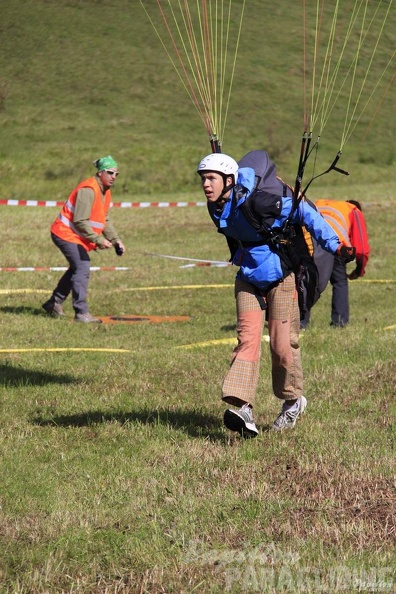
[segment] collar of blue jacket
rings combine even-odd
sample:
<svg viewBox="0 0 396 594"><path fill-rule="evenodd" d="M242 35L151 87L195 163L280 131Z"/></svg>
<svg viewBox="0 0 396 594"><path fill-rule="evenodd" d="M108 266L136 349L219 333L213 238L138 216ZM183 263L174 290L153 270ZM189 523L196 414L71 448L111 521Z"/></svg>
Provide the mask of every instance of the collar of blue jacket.
<svg viewBox="0 0 396 594"><path fill-rule="evenodd" d="M256 182L254 169L249 167L245 167L238 170L238 178L236 186L240 189L242 189L242 192L237 192L241 194L241 195L238 201L237 206L243 203L253 190ZM224 222L221 222L227 220L232 210L233 204L233 199L235 191L235 186L231 192L230 199L225 203L220 216L220 227L226 226Z"/></svg>

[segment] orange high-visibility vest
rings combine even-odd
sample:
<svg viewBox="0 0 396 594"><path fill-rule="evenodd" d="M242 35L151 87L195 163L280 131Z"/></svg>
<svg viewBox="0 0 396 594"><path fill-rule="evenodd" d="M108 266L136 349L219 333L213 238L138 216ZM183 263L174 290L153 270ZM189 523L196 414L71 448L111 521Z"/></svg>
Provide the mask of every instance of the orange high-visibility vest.
<svg viewBox="0 0 396 594"><path fill-rule="evenodd" d="M316 201L315 200L315 205L320 213L324 216L326 220L333 229L339 238L341 242L347 246L351 246L350 237L350 230L351 226L350 219L350 214L357 207L347 202L336 201L321 199Z"/></svg>
<svg viewBox="0 0 396 594"><path fill-rule="evenodd" d="M338 201L322 199L316 201L315 204L318 210L332 227L338 236L341 242L348 246L353 246L356 250L356 269L360 277L364 275L366 266L370 255L370 249L366 224L363 214L355 205L345 201Z"/></svg>
<svg viewBox="0 0 396 594"><path fill-rule="evenodd" d="M94 200L90 214L89 223L95 233L102 234L105 227L106 219L112 198L110 188L105 192L103 201L100 187L95 177L91 177L83 181L73 190L58 216L51 227L51 232L65 241L80 244L88 251L96 249L96 244L84 238L74 225L73 220L75 205L78 191L82 188L91 188L94 192Z"/></svg>

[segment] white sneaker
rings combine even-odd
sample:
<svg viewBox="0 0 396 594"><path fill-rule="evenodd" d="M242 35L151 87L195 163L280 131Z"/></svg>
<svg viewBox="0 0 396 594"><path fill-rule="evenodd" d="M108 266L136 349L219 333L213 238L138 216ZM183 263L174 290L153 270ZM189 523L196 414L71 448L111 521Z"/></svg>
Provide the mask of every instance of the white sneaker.
<svg viewBox="0 0 396 594"><path fill-rule="evenodd" d="M298 418L303 414L307 405L307 401L305 397L301 396L294 405L290 406L286 405L286 401L283 405L282 410L274 422L272 426L272 430L280 431L284 429L289 429L294 427Z"/></svg>
<svg viewBox="0 0 396 594"><path fill-rule="evenodd" d="M239 410L231 409L226 410L224 414L224 424L229 430L238 432L243 438L247 439L256 437L258 434L258 430L254 422L251 408L248 404L244 404Z"/></svg>

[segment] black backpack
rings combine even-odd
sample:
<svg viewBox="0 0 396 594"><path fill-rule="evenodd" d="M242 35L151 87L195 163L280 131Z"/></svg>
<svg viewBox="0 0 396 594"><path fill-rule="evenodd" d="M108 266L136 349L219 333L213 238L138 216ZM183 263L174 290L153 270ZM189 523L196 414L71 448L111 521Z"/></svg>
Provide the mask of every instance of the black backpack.
<svg viewBox="0 0 396 594"><path fill-rule="evenodd" d="M306 312L311 309L320 297L319 282L319 274L313 256L314 252L322 249L313 237L309 237L311 247L307 243L306 236L308 232L300 225L293 225L285 229L270 229L276 217L281 213L283 196L293 197L293 189L282 181L277 175L275 165L269 157L267 152L262 150L255 150L246 154L238 163L239 167L250 167L254 169L256 178L255 188L241 207L244 216L263 239L279 256L285 274L294 271L296 280L301 318L304 318ZM308 199L304 199L311 207L316 208Z"/></svg>

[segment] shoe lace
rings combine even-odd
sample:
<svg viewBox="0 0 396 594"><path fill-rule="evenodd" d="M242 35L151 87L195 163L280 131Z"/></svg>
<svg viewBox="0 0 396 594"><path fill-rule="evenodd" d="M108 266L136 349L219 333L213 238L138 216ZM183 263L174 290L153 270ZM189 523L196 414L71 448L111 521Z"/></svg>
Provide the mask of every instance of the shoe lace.
<svg viewBox="0 0 396 594"><path fill-rule="evenodd" d="M297 411L291 411L286 409L282 409L282 411L281 411L276 419L274 424L278 426L282 426L288 423L288 421L292 421L296 418Z"/></svg>
<svg viewBox="0 0 396 594"><path fill-rule="evenodd" d="M251 422L253 418L252 414L252 410L249 404L246 403L241 407L240 412L246 418Z"/></svg>

